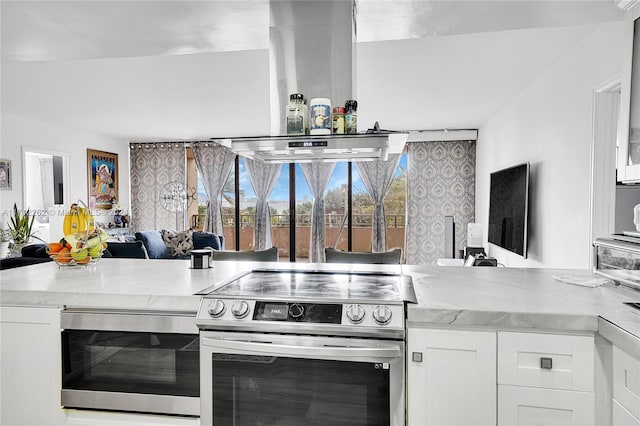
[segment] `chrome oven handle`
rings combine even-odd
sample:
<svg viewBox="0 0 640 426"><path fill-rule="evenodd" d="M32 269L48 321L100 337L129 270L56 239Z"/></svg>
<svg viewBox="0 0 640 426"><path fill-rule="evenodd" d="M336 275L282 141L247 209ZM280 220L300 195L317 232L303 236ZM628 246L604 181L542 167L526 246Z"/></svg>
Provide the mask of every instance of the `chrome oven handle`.
<svg viewBox="0 0 640 426"><path fill-rule="evenodd" d="M236 341L232 340L215 339L207 337L202 337L202 346L213 347L221 349L262 354L270 356L287 356L316 355L343 359L364 357L377 358L395 358L403 356L400 348L382 348L344 347L306 346L284 345L268 343Z"/></svg>

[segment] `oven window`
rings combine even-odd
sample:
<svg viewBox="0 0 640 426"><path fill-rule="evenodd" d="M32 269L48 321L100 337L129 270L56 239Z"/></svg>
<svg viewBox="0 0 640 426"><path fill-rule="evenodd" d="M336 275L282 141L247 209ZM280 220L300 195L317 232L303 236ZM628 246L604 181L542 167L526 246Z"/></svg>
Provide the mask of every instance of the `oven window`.
<svg viewBox="0 0 640 426"><path fill-rule="evenodd" d="M212 354L213 376L213 412L214 424L232 424L238 426L279 425L336 426L347 425L388 425L390 420L389 369L387 364L244 355Z"/></svg>
<svg viewBox="0 0 640 426"><path fill-rule="evenodd" d="M197 335L181 334L70 330L63 330L62 335L63 389L106 391L199 397L199 343Z"/></svg>

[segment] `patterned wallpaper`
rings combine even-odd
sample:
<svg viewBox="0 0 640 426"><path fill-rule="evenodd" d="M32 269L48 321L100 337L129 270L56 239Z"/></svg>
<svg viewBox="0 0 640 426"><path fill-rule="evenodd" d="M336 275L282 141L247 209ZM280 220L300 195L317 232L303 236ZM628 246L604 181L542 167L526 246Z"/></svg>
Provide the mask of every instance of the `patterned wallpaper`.
<svg viewBox="0 0 640 426"><path fill-rule="evenodd" d="M466 244L467 223L475 221L475 183L476 141L447 141L445 142L413 142L407 144L408 179L407 188L406 264L436 265L437 259L444 257L445 241L445 216L454 216L455 228L455 249L456 255Z"/></svg>
<svg viewBox="0 0 640 426"><path fill-rule="evenodd" d="M179 182L186 186L186 151L183 143L153 143L149 144L131 143L130 151L131 207L132 205L131 220L134 231L160 229L184 230L186 226L185 212L173 212L162 207L159 197L164 186L172 182Z"/></svg>

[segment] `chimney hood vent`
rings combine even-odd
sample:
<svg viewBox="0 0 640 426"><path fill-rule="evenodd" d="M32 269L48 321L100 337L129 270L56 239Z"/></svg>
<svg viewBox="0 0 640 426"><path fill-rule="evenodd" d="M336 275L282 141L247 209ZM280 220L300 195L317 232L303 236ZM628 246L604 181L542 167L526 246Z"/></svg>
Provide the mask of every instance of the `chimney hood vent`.
<svg viewBox="0 0 640 426"><path fill-rule="evenodd" d="M381 132L379 133L372 133L341 135L274 136L254 137L243 137L220 139L212 139L212 141L226 146L239 155L249 158L263 161L267 163L282 163L324 161L336 162L341 161L360 161L387 160L389 154L401 154L409 133L398 132Z"/></svg>
<svg viewBox="0 0 640 426"><path fill-rule="evenodd" d="M331 99L333 106L343 105L347 99L357 99L353 90L355 86L356 25L357 1L295 0L269 0L270 18L269 34L270 42L269 54L270 106L271 119L270 134L276 136L253 137L216 138L211 140L225 145L241 156L273 163L282 163L320 161L369 161L379 159L386 160L389 154L402 153L408 134L380 131L377 125L366 133L337 135L280 136L286 128L285 109L291 93L302 93L307 101L317 97Z"/></svg>

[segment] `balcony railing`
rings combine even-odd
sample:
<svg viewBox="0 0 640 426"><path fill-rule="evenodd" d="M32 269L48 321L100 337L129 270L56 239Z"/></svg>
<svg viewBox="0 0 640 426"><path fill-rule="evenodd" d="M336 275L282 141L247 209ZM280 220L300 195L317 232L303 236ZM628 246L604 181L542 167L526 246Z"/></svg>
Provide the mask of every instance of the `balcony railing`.
<svg viewBox="0 0 640 426"><path fill-rule="evenodd" d="M338 228L347 224L343 215L329 213L324 215L324 219L325 227L334 228ZM404 228L406 225L406 218L404 214L391 214L385 216L387 228ZM372 225L372 215L368 214L353 214L353 228L370 228ZM286 228L290 226L290 215L277 214L271 216L271 226L274 228ZM311 227L312 214L300 214L296 216L296 227ZM242 228L249 227L253 227L255 223L255 215L251 214L240 214L240 224ZM204 227L205 215L192 215L191 220L191 229L201 229ZM235 215L228 215L222 214L222 223L224 228L235 228Z"/></svg>

